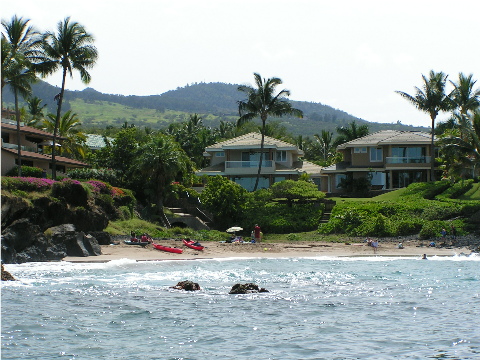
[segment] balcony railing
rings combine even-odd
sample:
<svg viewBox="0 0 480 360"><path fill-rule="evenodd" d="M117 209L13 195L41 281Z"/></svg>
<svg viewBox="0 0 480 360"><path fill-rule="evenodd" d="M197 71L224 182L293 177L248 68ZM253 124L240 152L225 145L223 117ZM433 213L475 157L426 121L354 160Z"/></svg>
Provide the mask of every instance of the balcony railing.
<svg viewBox="0 0 480 360"><path fill-rule="evenodd" d="M225 163L225 167L228 168L258 168L259 165L259 161L226 161ZM265 160L263 161L262 162L262 168L269 168L273 167L273 161L271 160Z"/></svg>
<svg viewBox="0 0 480 360"><path fill-rule="evenodd" d="M425 163L430 163L431 161L431 156L421 156L417 157L387 157L386 159L386 163L389 164L409 164L418 163L416 164Z"/></svg>
<svg viewBox="0 0 480 360"><path fill-rule="evenodd" d="M2 146L3 148L14 149L18 149L18 144L15 144L2 142ZM21 146L21 149L22 151L37 152L37 148L33 147L23 146Z"/></svg>

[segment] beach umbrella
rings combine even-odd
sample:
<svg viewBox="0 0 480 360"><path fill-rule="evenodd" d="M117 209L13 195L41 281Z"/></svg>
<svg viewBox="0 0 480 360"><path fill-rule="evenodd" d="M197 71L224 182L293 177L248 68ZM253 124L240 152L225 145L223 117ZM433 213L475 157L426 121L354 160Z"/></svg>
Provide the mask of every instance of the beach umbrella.
<svg viewBox="0 0 480 360"><path fill-rule="evenodd" d="M236 233L234 232L243 230L243 228L236 226L232 227L230 227L230 228L225 231L230 233L231 232Z"/></svg>

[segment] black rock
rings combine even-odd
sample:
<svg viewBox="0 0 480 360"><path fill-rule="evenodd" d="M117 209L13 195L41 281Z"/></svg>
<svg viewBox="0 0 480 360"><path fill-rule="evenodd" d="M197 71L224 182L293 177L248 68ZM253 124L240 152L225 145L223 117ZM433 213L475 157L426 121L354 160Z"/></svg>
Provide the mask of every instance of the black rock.
<svg viewBox="0 0 480 360"><path fill-rule="evenodd" d="M235 284L230 291L229 294L244 294L253 293L270 292L264 288L259 288L258 285L251 283L248 283L244 284Z"/></svg>

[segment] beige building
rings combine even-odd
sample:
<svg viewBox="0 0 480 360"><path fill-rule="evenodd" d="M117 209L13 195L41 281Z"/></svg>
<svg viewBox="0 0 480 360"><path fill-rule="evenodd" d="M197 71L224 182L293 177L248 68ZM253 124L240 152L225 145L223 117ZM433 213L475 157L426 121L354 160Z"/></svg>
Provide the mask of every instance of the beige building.
<svg viewBox="0 0 480 360"><path fill-rule="evenodd" d="M423 132L387 130L377 132L351 141L338 146L337 151L343 154L343 161L339 163L321 169L321 175L326 175L328 179L323 179L320 190L331 193L344 191L339 186L342 179L351 176L355 179L371 176L372 189L392 189L405 187L412 183L429 181L431 168L431 156L430 152L431 134Z"/></svg>
<svg viewBox="0 0 480 360"><path fill-rule="evenodd" d="M44 148L53 145L53 134L31 127L21 124L20 131L21 157L23 166L28 166L37 167L44 170L51 175L52 159L51 155L43 153ZM1 175L3 176L17 164L18 158L17 126L15 121L2 118L1 127ZM66 173L69 169L83 167L88 167L89 165L79 161L60 156L56 156L56 164L57 174ZM60 142L64 138L56 137Z"/></svg>
<svg viewBox="0 0 480 360"><path fill-rule="evenodd" d="M249 191L253 191L259 166L260 156L261 134L252 132L245 135L214 144L205 149L204 156L210 158L210 166L198 171L196 175L219 175L224 176L239 184ZM280 140L265 136L264 147L264 153L258 189L270 187L273 183L288 179L296 180L303 173L309 174L318 185L321 167L307 161L300 160L304 153L294 145Z"/></svg>

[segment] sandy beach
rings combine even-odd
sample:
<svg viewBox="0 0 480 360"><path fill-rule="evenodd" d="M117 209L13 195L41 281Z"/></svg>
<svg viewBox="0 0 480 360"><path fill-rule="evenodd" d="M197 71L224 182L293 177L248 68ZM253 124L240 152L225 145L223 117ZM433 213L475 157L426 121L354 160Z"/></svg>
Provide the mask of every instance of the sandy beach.
<svg viewBox="0 0 480 360"><path fill-rule="evenodd" d="M426 246L428 242L414 241L405 242L403 249L398 249L396 242L380 242L376 255L373 248L362 242L357 243L305 242L261 243L254 244L246 243L231 243L209 242L202 243L206 247L202 252L185 247L180 240L154 240L159 244L183 249L183 253L179 254L156 250L150 245L144 247L136 245L125 245L122 240L116 245L107 245L101 246L103 255L86 257L66 257L62 261L77 262L107 262L112 260L127 259L142 261L177 260L211 259L218 258L242 258L263 257L267 258L280 257L317 257L321 256L338 257L365 256L391 256L420 257L425 253L427 257L438 256L452 256L462 254L470 254L471 250L467 248L434 248Z"/></svg>

